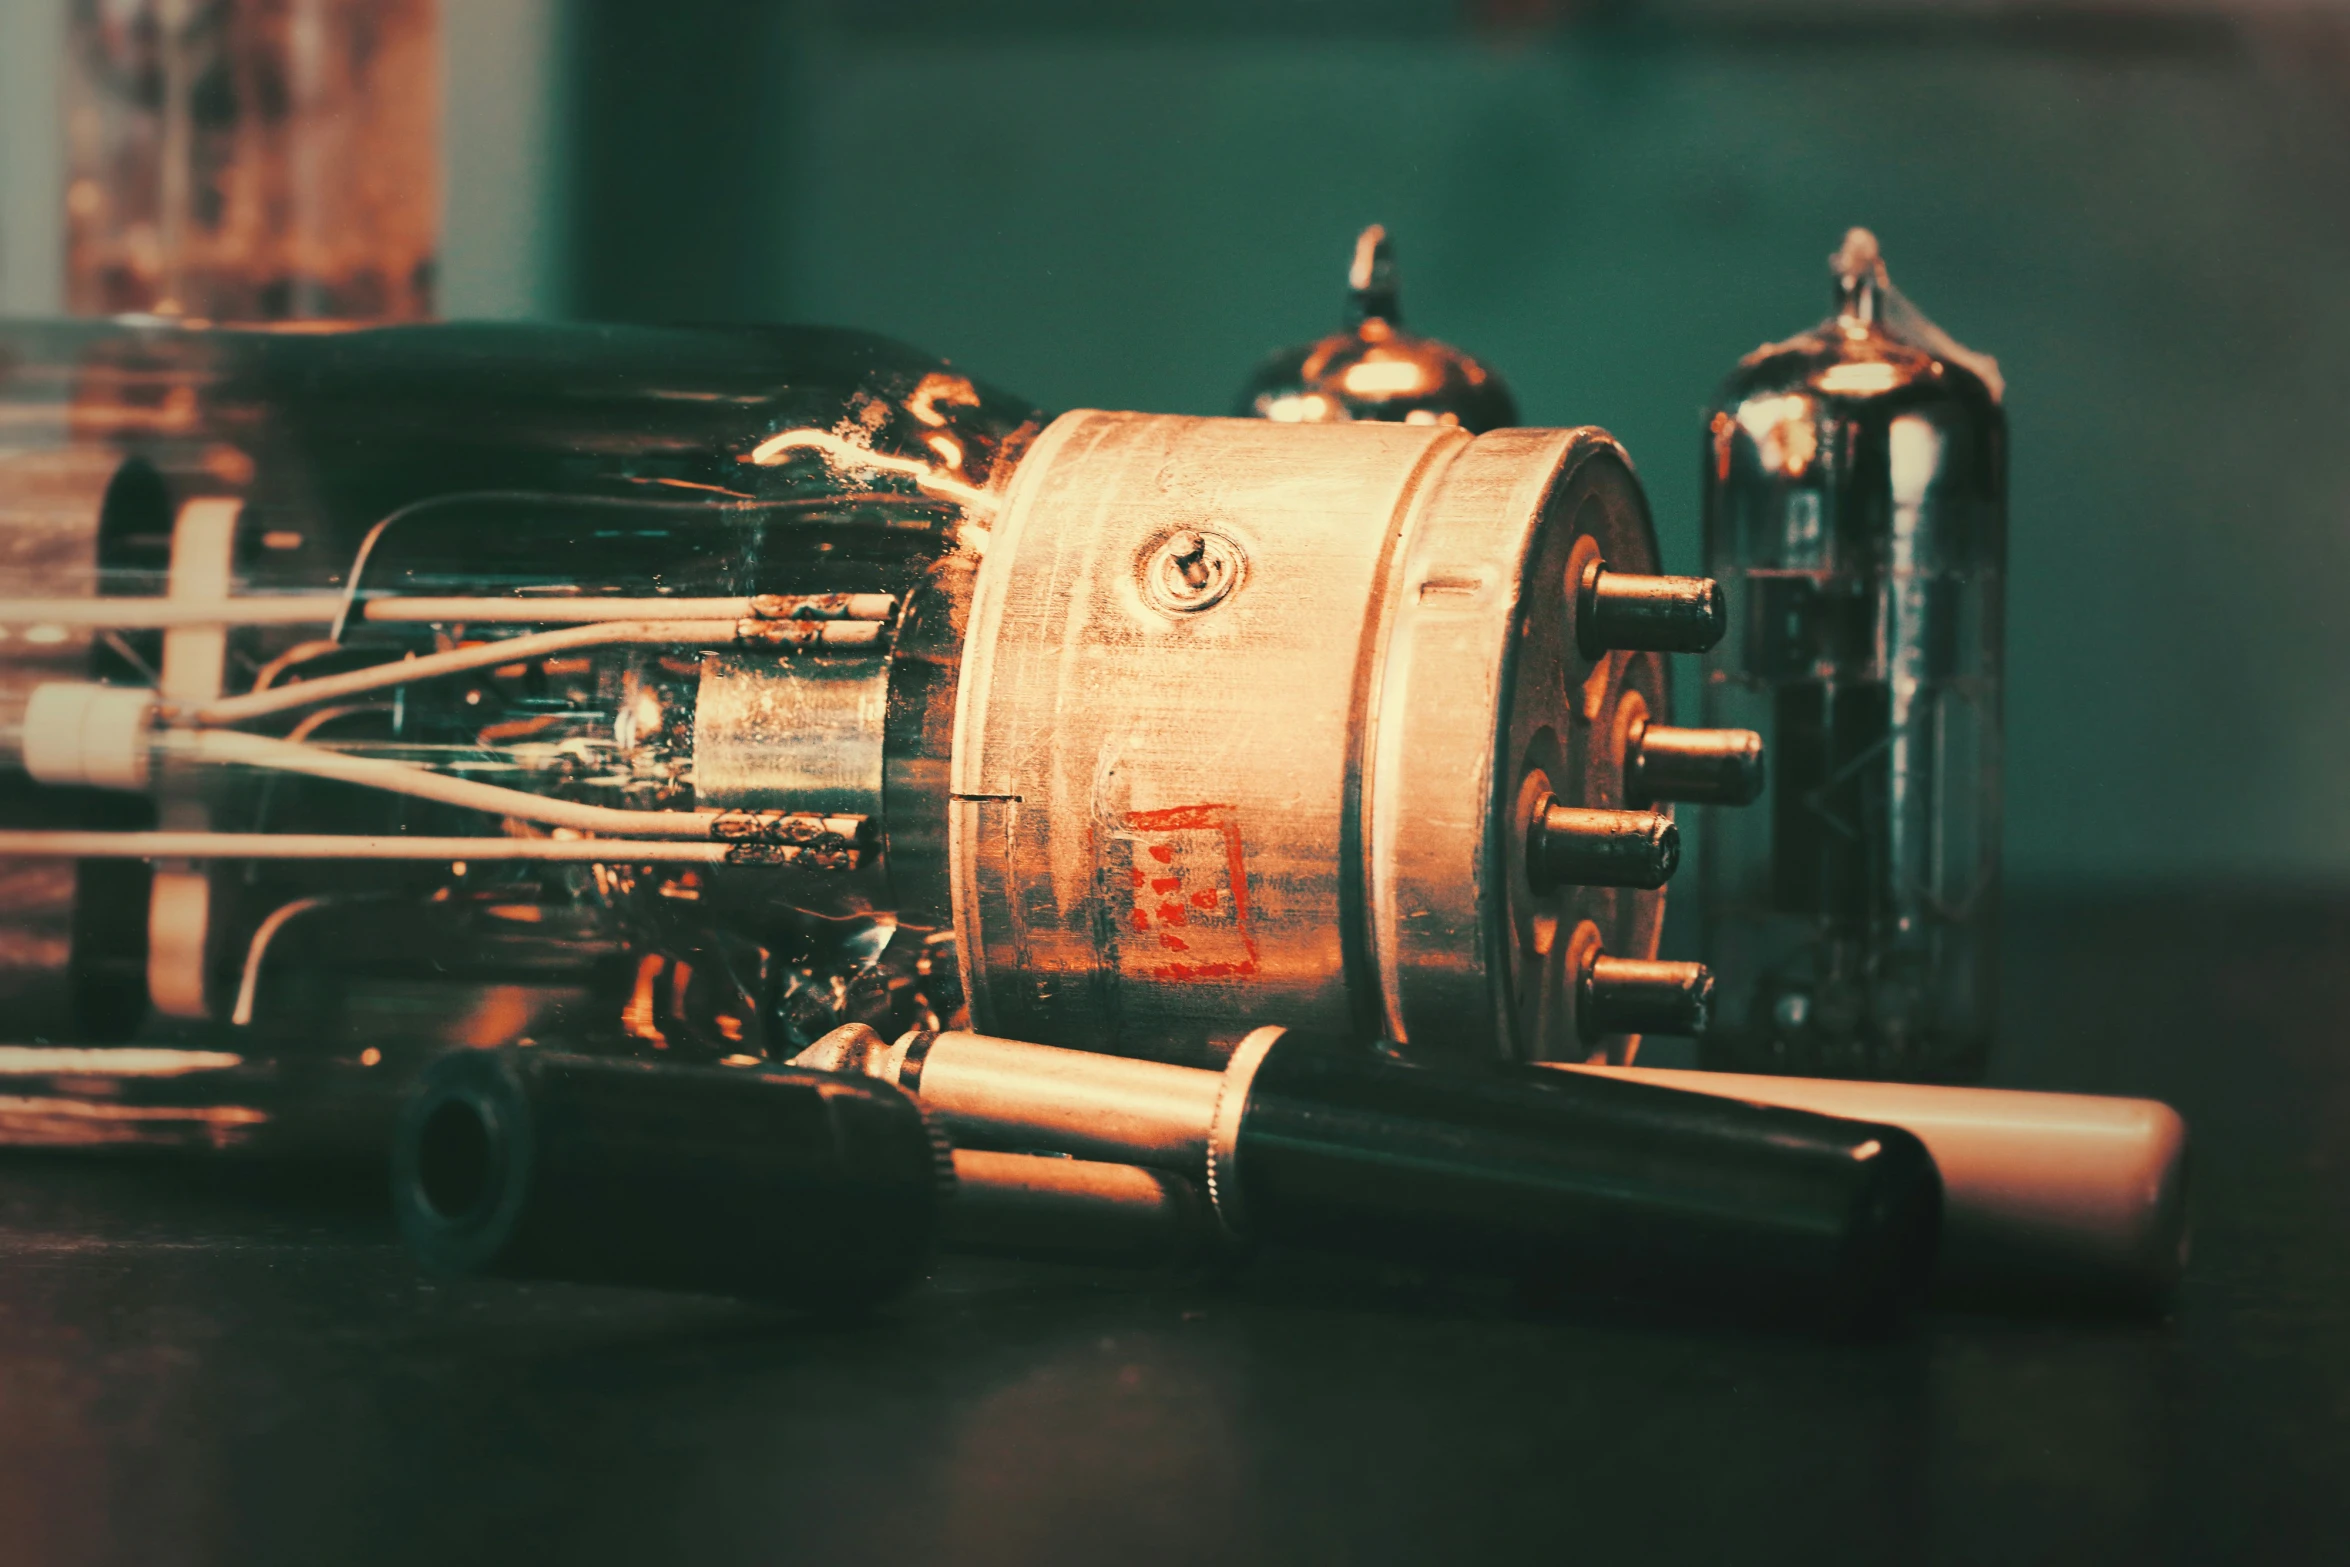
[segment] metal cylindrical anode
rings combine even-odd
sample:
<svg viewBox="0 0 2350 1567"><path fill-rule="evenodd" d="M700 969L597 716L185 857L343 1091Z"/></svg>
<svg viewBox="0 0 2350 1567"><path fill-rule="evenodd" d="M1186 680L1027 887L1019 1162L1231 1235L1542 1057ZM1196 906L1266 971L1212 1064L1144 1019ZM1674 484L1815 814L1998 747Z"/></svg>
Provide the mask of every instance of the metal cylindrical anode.
<svg viewBox="0 0 2350 1567"><path fill-rule="evenodd" d="M930 1254L953 1183L951 1158L906 1093L871 1079L781 1069L741 1072L512 1048L454 1053L437 1062L403 1112L393 1147L393 1201L402 1234L432 1270L730 1294L808 1309L851 1310L888 1298L915 1282Z"/></svg>
<svg viewBox="0 0 2350 1567"><path fill-rule="evenodd" d="M839 812L879 817L882 813L889 664L883 656L782 658L771 654L703 656L693 717L692 758L695 800L704 807Z"/></svg>
<svg viewBox="0 0 2350 1567"><path fill-rule="evenodd" d="M1254 1017L1525 1058L1589 1053L1573 1029L1561 933L1592 921L1622 953L1653 952L1662 903L1656 891L1532 880L1523 826L1527 789L1579 806L1622 806L1616 708L1629 697L1665 711L1666 669L1657 654L1578 646L1575 590L1587 559L1652 568L1656 552L1644 502L1621 449L1599 431L1501 431L1479 437L1425 424L1305 426L1079 411L1052 425L1024 458L989 541L974 597L958 706L950 816L955 904L975 1028L989 1033L1177 1061L1214 1062Z"/></svg>

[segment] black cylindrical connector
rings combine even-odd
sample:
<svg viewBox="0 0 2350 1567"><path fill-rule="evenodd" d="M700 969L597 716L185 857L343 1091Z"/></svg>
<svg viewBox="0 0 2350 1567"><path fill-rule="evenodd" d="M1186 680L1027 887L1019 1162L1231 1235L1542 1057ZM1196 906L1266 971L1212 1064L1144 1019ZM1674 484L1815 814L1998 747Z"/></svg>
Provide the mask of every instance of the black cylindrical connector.
<svg viewBox="0 0 2350 1567"><path fill-rule="evenodd" d="M1942 1197L1936 1165L1916 1137L1897 1128L1526 1066L1420 1065L1385 1052L1281 1040L1258 1064L1231 1155L1251 1234L1264 1240L1511 1274L1549 1285L1671 1294L1704 1302L1789 1311L1830 1330L1883 1325L1923 1296L1934 1255Z"/></svg>
<svg viewBox="0 0 2350 1567"><path fill-rule="evenodd" d="M1728 626L1726 598L1718 582L1711 578L1645 575L1610 571L1604 561L1594 560L1585 568L1577 585L1575 624L1579 650L1586 659L1597 660L1611 650L1702 653L1717 645Z"/></svg>
<svg viewBox="0 0 2350 1567"><path fill-rule="evenodd" d="M393 1202L402 1233L427 1268L450 1275L488 1274L729 1294L809 1309L852 1310L895 1295L921 1276L953 1185L951 1156L907 1094L875 1080L788 1069L736 1070L512 1049L456 1052L434 1064L405 1108L393 1145Z"/></svg>
<svg viewBox="0 0 2350 1567"><path fill-rule="evenodd" d="M1625 761L1625 798L1636 804L1671 802L1744 806L1759 798L1765 783L1763 744L1760 735L1751 730L1682 728L1641 723L1627 739Z"/></svg>
<svg viewBox="0 0 2350 1567"><path fill-rule="evenodd" d="M1535 807L1527 824L1527 863L1529 880L1539 892L1561 885L1656 888L1668 882L1679 861L1679 832L1671 818L1657 813L1563 806L1546 795Z"/></svg>

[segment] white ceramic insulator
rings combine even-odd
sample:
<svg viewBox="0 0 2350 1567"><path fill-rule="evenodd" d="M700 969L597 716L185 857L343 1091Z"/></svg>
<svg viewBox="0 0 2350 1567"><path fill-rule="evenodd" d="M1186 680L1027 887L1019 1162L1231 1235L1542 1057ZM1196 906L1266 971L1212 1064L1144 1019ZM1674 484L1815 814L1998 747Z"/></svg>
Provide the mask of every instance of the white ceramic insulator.
<svg viewBox="0 0 2350 1567"><path fill-rule="evenodd" d="M156 707L155 695L146 689L73 682L51 682L35 688L26 705L21 757L26 771L38 783L138 790L149 784L152 731Z"/></svg>

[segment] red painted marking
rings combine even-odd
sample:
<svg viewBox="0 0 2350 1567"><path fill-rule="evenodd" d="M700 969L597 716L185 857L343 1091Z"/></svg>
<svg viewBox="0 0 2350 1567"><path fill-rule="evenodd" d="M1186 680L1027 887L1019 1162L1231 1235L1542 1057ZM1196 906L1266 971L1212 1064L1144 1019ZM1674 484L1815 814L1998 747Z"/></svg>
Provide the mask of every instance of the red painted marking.
<svg viewBox="0 0 2350 1567"><path fill-rule="evenodd" d="M1128 868L1135 902L1127 917L1135 934L1155 933L1160 951L1194 954L1187 960L1136 964L1149 977L1178 982L1249 977L1260 972L1260 955L1249 918L1245 843L1230 805L1210 803L1159 810L1126 813L1118 824L1136 862ZM1221 837L1220 854L1213 839L1202 845L1194 835L1203 832ZM1185 927L1189 936L1179 938L1163 927Z"/></svg>

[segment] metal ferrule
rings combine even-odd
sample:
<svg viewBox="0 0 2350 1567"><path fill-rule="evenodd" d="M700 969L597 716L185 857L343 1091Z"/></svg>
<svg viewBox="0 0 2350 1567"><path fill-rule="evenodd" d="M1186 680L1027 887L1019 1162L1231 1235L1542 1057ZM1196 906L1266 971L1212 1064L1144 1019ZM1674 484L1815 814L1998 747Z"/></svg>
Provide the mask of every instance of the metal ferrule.
<svg viewBox="0 0 2350 1567"><path fill-rule="evenodd" d="M896 1079L961 1136L976 1137L1013 1149L1048 1149L1078 1157L1149 1165L1203 1175L1222 1079L1219 1072L1031 1044L952 1030L931 1036L906 1054Z"/></svg>
<svg viewBox="0 0 2350 1567"><path fill-rule="evenodd" d="M1268 1026L1250 1031L1221 1070L1190 1068L954 1031L913 1033L888 1046L871 1029L854 1023L832 1031L792 1060L794 1067L876 1076L917 1095L925 1108L962 1139L1121 1164L1146 1165L1204 1183L1220 1221L1235 1237L1247 1231L1237 1160L1238 1138L1255 1072L1286 1030Z"/></svg>

